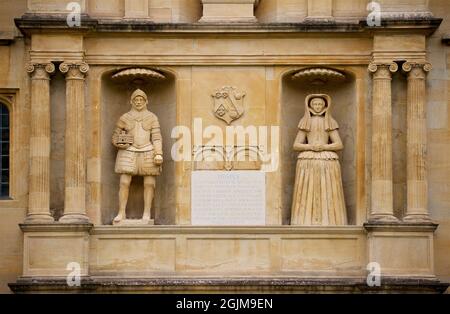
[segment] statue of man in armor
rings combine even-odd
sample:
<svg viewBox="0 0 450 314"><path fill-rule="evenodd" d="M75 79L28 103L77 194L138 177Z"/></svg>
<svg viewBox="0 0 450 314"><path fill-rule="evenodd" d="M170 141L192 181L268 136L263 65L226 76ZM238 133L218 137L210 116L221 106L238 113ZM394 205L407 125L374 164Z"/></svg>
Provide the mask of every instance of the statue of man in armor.
<svg viewBox="0 0 450 314"><path fill-rule="evenodd" d="M132 95L130 100L131 110L123 115L121 117L117 123L112 140L113 145L119 149L117 156L115 167L115 172L121 175L120 180L119 203L119 212L117 216L113 221L113 224L119 224L126 219L126 208L128 200L130 184L133 176L144 176L144 212L142 220L142 224L152 224L151 213L151 209L155 191L156 181L156 176L160 175L163 161L162 140L160 125L157 116L147 109L148 101L147 94L138 88Z"/></svg>

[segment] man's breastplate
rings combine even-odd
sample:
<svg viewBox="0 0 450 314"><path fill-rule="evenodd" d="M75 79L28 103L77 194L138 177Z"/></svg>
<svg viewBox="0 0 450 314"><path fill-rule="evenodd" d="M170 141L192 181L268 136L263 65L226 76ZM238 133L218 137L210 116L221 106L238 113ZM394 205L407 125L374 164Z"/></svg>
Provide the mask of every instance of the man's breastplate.
<svg viewBox="0 0 450 314"><path fill-rule="evenodd" d="M127 149L128 151L141 152L145 152L153 150L153 146L150 140L151 136L150 130L146 131L142 126L142 122L138 120L135 124L135 126L131 132L133 136L134 140L133 145Z"/></svg>

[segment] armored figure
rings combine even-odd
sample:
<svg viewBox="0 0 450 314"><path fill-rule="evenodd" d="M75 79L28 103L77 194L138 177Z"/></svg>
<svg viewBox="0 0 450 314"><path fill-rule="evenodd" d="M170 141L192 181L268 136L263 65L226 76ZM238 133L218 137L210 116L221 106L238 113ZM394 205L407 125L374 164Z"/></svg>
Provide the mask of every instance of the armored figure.
<svg viewBox="0 0 450 314"><path fill-rule="evenodd" d="M142 90L138 89L132 94L130 102L132 109L121 117L117 123L112 142L119 150L117 156L115 167L115 172L121 175L120 181L119 202L119 212L112 224L118 224L126 219L126 209L131 181L133 176L144 176L144 212L142 220L143 224L150 224L154 221L151 218L151 210L156 184L156 176L160 175L163 161L162 143L162 139L158 117L147 109L148 101L147 95Z"/></svg>

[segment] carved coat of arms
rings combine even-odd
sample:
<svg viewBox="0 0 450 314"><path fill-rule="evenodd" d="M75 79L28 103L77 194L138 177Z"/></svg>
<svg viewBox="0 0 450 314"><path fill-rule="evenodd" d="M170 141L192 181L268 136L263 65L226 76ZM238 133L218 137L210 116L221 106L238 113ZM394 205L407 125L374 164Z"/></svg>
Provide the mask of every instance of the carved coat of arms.
<svg viewBox="0 0 450 314"><path fill-rule="evenodd" d="M224 121L229 124L235 120L239 119L244 113L244 101L246 94L245 92L238 91L236 87L226 86L218 90L212 95L214 102L214 108L213 110L216 117Z"/></svg>

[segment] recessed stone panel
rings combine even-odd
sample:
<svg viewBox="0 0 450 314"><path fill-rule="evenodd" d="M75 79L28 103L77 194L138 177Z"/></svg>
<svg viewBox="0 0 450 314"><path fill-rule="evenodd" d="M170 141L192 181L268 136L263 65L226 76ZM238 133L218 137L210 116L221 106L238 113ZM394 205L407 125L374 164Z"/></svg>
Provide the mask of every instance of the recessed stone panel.
<svg viewBox="0 0 450 314"><path fill-rule="evenodd" d="M99 238L96 242L96 248L94 252L92 270L93 272L106 273L129 273L144 274L150 272L173 272L175 269L175 239L145 238Z"/></svg>
<svg viewBox="0 0 450 314"><path fill-rule="evenodd" d="M328 272L351 271L361 271L362 267L361 252L360 243L358 238L333 238L284 238L282 241L282 260L281 267L283 271L295 271Z"/></svg>
<svg viewBox="0 0 450 314"><path fill-rule="evenodd" d="M196 239L187 239L186 257L186 271L191 271L207 273L231 273L238 274L242 273L268 271L270 268L270 243L269 239L253 239L249 238L229 239L214 238Z"/></svg>

